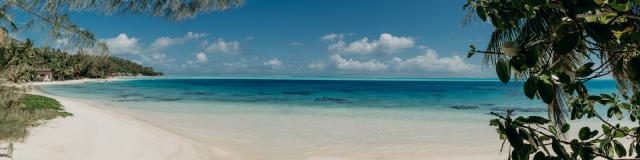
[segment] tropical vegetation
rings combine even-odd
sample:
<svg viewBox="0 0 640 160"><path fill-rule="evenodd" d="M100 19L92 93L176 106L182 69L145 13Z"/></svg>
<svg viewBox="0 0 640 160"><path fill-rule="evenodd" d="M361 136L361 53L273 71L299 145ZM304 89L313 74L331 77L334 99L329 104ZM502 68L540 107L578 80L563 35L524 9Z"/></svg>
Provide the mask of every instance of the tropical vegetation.
<svg viewBox="0 0 640 160"><path fill-rule="evenodd" d="M523 80L524 95L531 99L537 99L548 105L548 117L532 116L515 118L512 113L493 113L497 118L490 121L502 139L509 144L509 154L511 159L619 159L640 158L640 1L634 0L469 0L464 7L470 13L467 22L478 20L489 23L495 27L486 50L479 50L474 46L470 47L469 56L483 53L486 64L495 66L498 79L507 84L512 78ZM588 82L594 79L609 76L615 80L618 90L613 93L596 94L589 92ZM574 128L575 122L581 120L588 124ZM567 122L565 115L571 120Z"/></svg>
<svg viewBox="0 0 640 160"><path fill-rule="evenodd" d="M51 73L52 80L65 80L85 78L108 78L113 76L132 75L157 76L163 73L157 72L150 67L144 67L141 65L125 59L104 55L94 55L85 50L79 50L74 54L70 54L61 50L44 47L36 48L30 40L23 42L13 40L0 47L0 74L8 80L15 83L22 82L43 81L40 71L45 70Z"/></svg>
<svg viewBox="0 0 640 160"><path fill-rule="evenodd" d="M124 15L139 14L165 18L171 20L178 21L195 17L199 14L225 10L238 7L244 4L244 0L165 0L161 1L143 0L133 0L129 1L117 0L46 0L5 0L0 3L0 49L1 53L0 76L5 77L0 79L0 144L8 144L7 153L0 153L0 157L11 157L12 143L23 139L28 133L28 129L38 122L60 116L69 116L59 109L54 109L57 103L45 98L25 98L26 89L19 87L5 85L5 81L24 82L38 80L33 69L49 68L53 74L53 78L57 80L63 80L87 77L92 78L104 78L120 72L137 73L145 75L159 75L150 68L146 68L126 60L114 57L103 56L108 53L108 47L97 39L92 32L75 24L70 18L69 13L92 13L101 14L106 16L116 14ZM10 35L23 32L46 33L40 41L45 46L62 39L74 48L79 48L77 54L68 54L58 50L44 47L34 48L31 41L17 42ZM90 55L87 50L96 51ZM40 100L49 101L40 104Z"/></svg>
<svg viewBox="0 0 640 160"><path fill-rule="evenodd" d="M23 140L28 134L28 130L29 128L40 124L46 120L55 119L53 118L71 116L71 114L64 111L62 105L54 99L42 96L19 93L17 96L15 92L20 90L19 88L8 86L0 86L0 96L4 97L0 101L0 142L8 142L5 153L0 153L0 157L10 157L13 149L13 142Z"/></svg>

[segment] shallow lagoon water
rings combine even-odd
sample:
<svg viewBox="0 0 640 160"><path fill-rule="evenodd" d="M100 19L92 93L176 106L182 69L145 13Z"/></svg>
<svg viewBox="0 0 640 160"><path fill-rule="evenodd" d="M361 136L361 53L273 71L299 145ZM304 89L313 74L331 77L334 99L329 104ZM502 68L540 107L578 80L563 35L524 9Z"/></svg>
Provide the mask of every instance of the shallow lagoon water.
<svg viewBox="0 0 640 160"><path fill-rule="evenodd" d="M354 159L421 159L454 157L478 153L498 153L499 141L493 129L488 126L489 112L502 112L513 108L518 115L545 115L546 107L539 101L529 100L523 95L520 82L505 84L492 80L404 79L295 79L169 78L120 81L74 85L44 86L43 91L58 95L86 99L106 104L113 109L223 151L218 156L231 159L327 159L335 158ZM615 92L613 81L599 80L588 83L593 92Z"/></svg>

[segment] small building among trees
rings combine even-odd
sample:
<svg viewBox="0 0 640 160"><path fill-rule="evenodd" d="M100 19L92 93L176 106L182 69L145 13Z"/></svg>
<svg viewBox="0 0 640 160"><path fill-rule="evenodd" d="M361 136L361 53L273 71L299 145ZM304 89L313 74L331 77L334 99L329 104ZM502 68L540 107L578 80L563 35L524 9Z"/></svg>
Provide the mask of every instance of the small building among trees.
<svg viewBox="0 0 640 160"><path fill-rule="evenodd" d="M45 82L50 82L52 78L52 73L50 69L46 68L39 68L41 69L36 69L37 79L42 81Z"/></svg>

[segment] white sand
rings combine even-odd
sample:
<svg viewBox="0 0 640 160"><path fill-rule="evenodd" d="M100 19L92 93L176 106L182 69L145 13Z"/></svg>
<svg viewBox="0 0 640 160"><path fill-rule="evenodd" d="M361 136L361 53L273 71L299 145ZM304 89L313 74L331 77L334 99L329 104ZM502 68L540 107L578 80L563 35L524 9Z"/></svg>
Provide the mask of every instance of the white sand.
<svg viewBox="0 0 640 160"><path fill-rule="evenodd" d="M123 160L152 160L177 159L181 160L202 159L266 159L257 155L253 155L242 152L244 148L256 146L235 147L221 143L201 143L179 136L179 132L174 133L142 121L129 114L137 114L137 112L124 113L103 109L103 105L90 101L74 98L56 96L34 90L33 93L55 98L62 103L67 111L73 113L72 117L55 119L32 130L31 134L25 142L15 145L14 158L18 160L38 160L42 159L55 160L110 160L114 159ZM426 150L420 155L404 155L405 159L445 159L449 160L468 159L503 159L508 154L499 154L496 147L481 147L469 152L465 148L471 147L463 140L447 145L437 145ZM86 79L69 81L36 83L34 85L65 84L80 84L99 80ZM302 159L313 160L351 160L345 158L330 156L311 156ZM230 137L209 134L205 136L212 136L225 139ZM494 139L484 140L480 143L489 143L494 144ZM480 137L495 138L494 134ZM286 155L272 155L276 157L286 157Z"/></svg>
<svg viewBox="0 0 640 160"><path fill-rule="evenodd" d="M45 95L57 99L67 110L75 115L71 117L55 119L33 129L30 136L22 143L15 145L14 159L21 160L102 160L111 160L115 159L122 160L168 160L172 159L181 160L210 159L212 153L208 148L164 130L123 115L100 109L92 104L75 99L55 96L33 91L36 94ZM82 83L94 80L79 80L77 81L65 81L64 83ZM64 82L49 82L53 83L62 83Z"/></svg>

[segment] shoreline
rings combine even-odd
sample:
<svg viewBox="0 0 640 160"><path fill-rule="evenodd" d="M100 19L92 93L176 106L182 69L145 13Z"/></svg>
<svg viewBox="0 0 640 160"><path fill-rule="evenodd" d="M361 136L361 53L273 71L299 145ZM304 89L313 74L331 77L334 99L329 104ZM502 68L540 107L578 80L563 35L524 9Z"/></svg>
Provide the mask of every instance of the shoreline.
<svg viewBox="0 0 640 160"><path fill-rule="evenodd" d="M144 159L173 160L202 160L214 157L212 148L176 134L169 131L126 115L103 109L100 105L73 98L59 96L44 92L37 86L44 85L79 84L100 81L97 79L82 79L69 81L32 83L31 94L46 96L56 99L64 106L66 111L75 114L70 117L53 119L31 129L30 134L23 142L14 144L14 159L58 159L62 160L73 159L129 159L133 160Z"/></svg>
<svg viewBox="0 0 640 160"><path fill-rule="evenodd" d="M64 85L69 84L80 84L97 82L98 80L87 79L80 80L57 82L48 82L33 86L32 93L53 98L61 102L67 111L73 113L74 117L52 120L32 130L32 134L26 142L27 147L23 149L17 143L15 155L16 159L259 159L262 152L254 152L266 150L264 146L251 148L252 143L239 145L227 143L199 137L204 134L191 134L191 131L199 132L201 130L187 130L180 125L173 126L165 124L180 124L174 115L170 115L171 119L164 119L170 121L156 121L152 118L140 116L139 112L131 112L127 109L113 108L108 105L96 101L60 96L45 91L38 86L58 84ZM419 156L412 155L382 154L377 159L389 159L384 156L401 157L405 159L429 159L433 158L450 160L475 158L486 159L492 159L505 156L505 154L496 153L493 145L475 144L475 149L469 150L465 138L459 138L453 143L446 143L436 140L432 140L419 147L424 147ZM346 150L338 150L311 148L313 150L300 150L292 149L288 151L318 152L311 154L304 154L302 159L316 160L333 159L347 160L368 159L363 157L371 157L364 154L362 146L353 152ZM83 124L98 124L99 127L84 127L78 136L69 135L60 137L56 132L66 131L67 135L71 133L65 128L83 128L81 127L67 127L74 124L67 122L56 122L75 117L79 115L75 109L68 107L70 102L75 107L84 109L95 114L101 114L114 120L97 120L94 115L89 115L90 119L78 120L74 121L91 121ZM112 121L119 121L119 128L125 126L148 133L131 138L123 138L108 132L115 132L112 128L102 132L98 131L101 137L87 136L86 130L103 129L103 122L112 123ZM115 153L107 150L117 150L129 145L136 145L125 155L110 155ZM87 150L92 147L100 152L90 154L76 153L78 148ZM230 139L239 138L207 133L206 136ZM99 144L75 141L88 141L84 139L92 139L100 141L109 141ZM40 137L39 143L27 142L33 137ZM277 152L274 157L282 158L285 152ZM215 119L200 119L200 121L211 121L215 123ZM145 153L152 154L163 154L163 156L149 156ZM436 144L444 146L434 148L429 146ZM183 153L173 154L173 150L178 150ZM283 158L284 159L300 159L299 154L297 158ZM214 130L224 131L225 127ZM18 154L29 155L24 158ZM164 149L158 149L159 146L165 146ZM144 139L152 139L152 143ZM110 140L120 140L114 143ZM162 141L172 141L159 144ZM434 136L427 133L425 136ZM188 151L187 155L181 154ZM151 134L155 137L147 137ZM23 150L22 154L17 150Z"/></svg>

